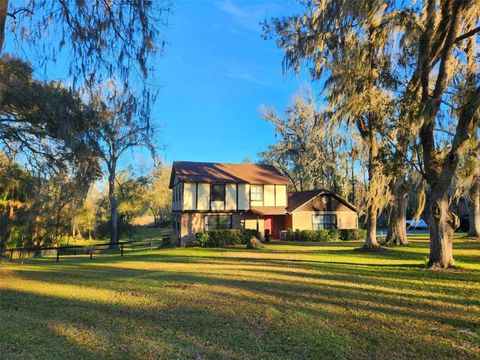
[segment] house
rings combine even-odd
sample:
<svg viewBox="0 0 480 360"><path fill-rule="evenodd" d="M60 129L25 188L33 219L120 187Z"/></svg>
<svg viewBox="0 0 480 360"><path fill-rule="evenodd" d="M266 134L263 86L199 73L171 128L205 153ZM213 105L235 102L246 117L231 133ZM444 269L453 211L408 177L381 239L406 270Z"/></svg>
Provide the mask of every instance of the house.
<svg viewBox="0 0 480 360"><path fill-rule="evenodd" d="M337 195L327 190L315 190L299 192L288 192L287 188L291 183L290 179L284 176L272 166L252 164L233 164L177 161L173 163L170 184L172 195L173 238L180 240L182 244L191 244L195 239L195 234L204 230L241 228L256 229L263 235L267 229L273 238L279 238L281 232L288 229L298 230L327 229L353 229L358 227L357 208Z"/></svg>

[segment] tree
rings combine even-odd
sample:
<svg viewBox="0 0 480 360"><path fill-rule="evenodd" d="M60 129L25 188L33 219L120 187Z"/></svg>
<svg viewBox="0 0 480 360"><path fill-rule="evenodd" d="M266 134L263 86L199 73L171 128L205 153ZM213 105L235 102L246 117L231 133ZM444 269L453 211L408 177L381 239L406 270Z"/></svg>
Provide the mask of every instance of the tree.
<svg viewBox="0 0 480 360"><path fill-rule="evenodd" d="M72 91L55 82L40 82L32 79L32 67L21 61L7 56L0 59L0 145L13 156L19 152L23 152L29 160L42 160L58 170L70 162L74 163L79 172L90 178L98 176L98 165L96 167L95 142L91 140L91 134L97 124L92 110L84 105L78 93Z"/></svg>
<svg viewBox="0 0 480 360"><path fill-rule="evenodd" d="M149 208L154 217L154 224L157 226L168 221L170 217L171 211L172 192L169 188L170 175L171 171L171 166L157 166L152 171L150 178L150 185L148 193L148 200Z"/></svg>
<svg viewBox="0 0 480 360"><path fill-rule="evenodd" d="M478 126L478 117L475 116L480 105L480 88L475 70L476 43L475 34L479 32L480 28L475 28L480 14L480 1L460 1L448 0L440 2L429 0L422 10L420 27L408 35L418 37L418 51L417 66L411 81L420 88L421 98L418 114L420 122L420 138L423 154L424 177L429 187L430 209L429 207L430 246L429 267L447 268L454 265L452 246L453 233L459 224L458 217L449 211L449 191L452 185L464 147L469 138L470 128ZM438 123L442 105L447 95L447 89L454 92L460 100L459 106L451 113L457 120L457 124L450 139L446 139L447 151L439 151L438 142L435 141L435 128Z"/></svg>
<svg viewBox="0 0 480 360"><path fill-rule="evenodd" d="M296 191L309 190L317 188L329 189L347 198L350 191L348 184L348 163L346 159L347 152L345 136L331 123L329 112L319 110L310 90L306 89L303 94L296 95L293 106L288 108L284 120L274 113L273 109L265 109L263 115L266 120L275 124L275 133L279 137L279 141L260 154L264 161L277 167L290 178Z"/></svg>
<svg viewBox="0 0 480 360"><path fill-rule="evenodd" d="M424 7L418 7L414 1L401 3L393 2L325 0L311 4L308 13L301 17L274 20L268 29L279 36L278 44L286 50L284 67L298 71L302 62L308 61L314 65L310 71L317 80L327 71L326 87L330 104L336 106L337 114L346 121L354 120L369 150L369 173L370 199L384 199L384 181L377 182L382 171L379 154L378 132L384 132L384 122L396 114L391 108L408 109L398 124L408 124L408 138L418 139L421 146L421 172L428 186L430 238L430 267L453 267L452 243L453 231L458 225L458 217L449 211L449 194L471 127L478 127L478 109L480 105L480 89L475 71L476 61L476 36L480 31L478 24L480 5L479 0L449 1L426 0ZM397 92L392 87L392 63L401 65L401 53L406 51L415 55L409 58L412 70L402 73L406 80L405 91ZM379 206L372 200L367 216L367 245L372 245L374 222ZM447 113L457 123L450 135L440 141L438 126ZM445 111L456 97L458 106L449 111Z"/></svg>
<svg viewBox="0 0 480 360"><path fill-rule="evenodd" d="M156 160L156 155L155 146L153 142L154 134L154 128L148 124L144 124L136 115L135 111L136 103L134 97L127 92L118 89L111 83L108 92L102 89L102 94L97 94L93 107L97 110L99 125L97 133L99 141L98 145L100 157L104 164L108 175L108 187L111 219L110 242L110 247L116 247L119 239L118 222L118 203L116 190L116 186L119 160L126 151L136 147L143 147L147 148Z"/></svg>
<svg viewBox="0 0 480 360"><path fill-rule="evenodd" d="M480 175L476 174L472 182L468 196L469 214L469 227L468 236L475 238L480 238Z"/></svg>
<svg viewBox="0 0 480 360"><path fill-rule="evenodd" d="M162 0L152 1L125 0L120 2L100 0L81 1L75 0L28 0L14 1L2 0L0 4L0 55L4 44L5 37L10 34L23 50L28 45L30 51L20 54L32 54L27 60L40 67L52 62L56 62L63 55L69 59L69 73L72 77L74 87L88 87L92 89L96 86L115 76L125 89L137 87L137 95L135 99L139 111L138 115L148 121L150 103L154 98L156 90L147 79L151 76L157 55L163 51L164 42L160 37L161 29L166 26L170 3Z"/></svg>
<svg viewBox="0 0 480 360"><path fill-rule="evenodd" d="M469 221L469 225L468 236L476 238L480 238L480 152L480 144L478 140L478 129L472 128L471 136L465 147L466 149L460 160L459 169L454 186L456 187L455 197L458 198L464 199L468 209Z"/></svg>
<svg viewBox="0 0 480 360"><path fill-rule="evenodd" d="M303 63L311 64L310 71L314 80L321 80L326 73L325 88L334 120L344 124L354 124L368 151L368 182L367 229L366 248L377 247L376 226L378 213L388 200L386 196L388 180L383 170L380 151L383 145L378 136L392 110L392 101L389 91L390 84L388 55L391 33L402 17L401 13L391 11L389 5L382 1L324 1L307 4L308 8L305 14L281 19L273 19L270 24L265 25L266 36L276 36L278 45L285 50L284 69L298 72Z"/></svg>
<svg viewBox="0 0 480 360"><path fill-rule="evenodd" d="M0 153L0 249L5 248L12 236L18 211L24 211L28 204L29 200L33 195L33 180L29 173L23 169L17 164L9 160L4 154Z"/></svg>

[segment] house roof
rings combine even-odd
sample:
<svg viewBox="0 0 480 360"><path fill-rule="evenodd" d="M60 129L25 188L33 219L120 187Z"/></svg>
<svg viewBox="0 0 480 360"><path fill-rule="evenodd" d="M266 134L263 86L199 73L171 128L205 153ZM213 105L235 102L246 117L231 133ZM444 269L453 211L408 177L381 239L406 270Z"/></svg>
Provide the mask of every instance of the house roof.
<svg viewBox="0 0 480 360"><path fill-rule="evenodd" d="M172 173L170 181L170 187L171 189L176 175L179 182L203 182L210 183L223 182L240 183L263 184L291 184L291 181L280 173L277 169L269 165L245 164L213 163L203 162L174 161L172 168Z"/></svg>
<svg viewBox="0 0 480 360"><path fill-rule="evenodd" d="M310 201L317 196L322 195L327 195L333 197L340 202L351 209L356 212L358 211L355 206L331 191L323 189L318 189L314 190L296 192L292 192L288 193L288 203L287 212L290 213L294 211L305 204Z"/></svg>
<svg viewBox="0 0 480 360"><path fill-rule="evenodd" d="M286 210L285 207L273 206L263 206L259 207L251 207L250 210L252 213L260 215L282 215L286 214Z"/></svg>

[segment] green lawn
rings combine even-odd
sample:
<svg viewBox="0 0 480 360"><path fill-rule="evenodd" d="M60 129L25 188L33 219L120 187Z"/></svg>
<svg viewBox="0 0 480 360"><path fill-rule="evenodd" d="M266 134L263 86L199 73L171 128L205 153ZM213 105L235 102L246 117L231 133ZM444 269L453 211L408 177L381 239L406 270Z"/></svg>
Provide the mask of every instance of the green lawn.
<svg viewBox="0 0 480 360"><path fill-rule="evenodd" d="M170 235L172 229L158 228L141 227L132 230L131 233L123 233L119 241L129 241L157 239L163 236ZM89 238L81 239L75 238L71 237L64 239L61 245L63 246L72 245L84 245L84 246L102 243L108 243L110 239L107 237L96 239L98 238L87 239Z"/></svg>
<svg viewBox="0 0 480 360"><path fill-rule="evenodd" d="M36 259L24 264L0 264L0 326L1 358L70 359L86 358L187 359L315 359L324 358L427 359L480 358L480 242L466 239L455 239L455 253L460 269L445 271L426 270L424 266L428 251L426 238L411 238L413 245L382 254L353 251L361 242L344 242L321 244L273 244L260 251L251 251L239 248L224 249L175 248L96 257L91 261L85 258L66 259L57 264L51 259Z"/></svg>

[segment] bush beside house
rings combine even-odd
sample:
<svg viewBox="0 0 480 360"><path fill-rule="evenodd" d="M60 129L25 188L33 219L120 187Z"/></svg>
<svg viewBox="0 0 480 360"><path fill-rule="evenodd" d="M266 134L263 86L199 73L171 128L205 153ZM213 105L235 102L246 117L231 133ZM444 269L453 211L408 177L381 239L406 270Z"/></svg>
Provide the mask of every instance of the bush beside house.
<svg viewBox="0 0 480 360"><path fill-rule="evenodd" d="M247 244L249 240L253 237L260 238L258 231L249 229L228 229L226 230L213 230L200 232L196 234L196 240L198 245L202 247L206 247L210 248L217 247L223 247L233 245Z"/></svg>
<svg viewBox="0 0 480 360"><path fill-rule="evenodd" d="M196 242L199 246L208 248L221 247L236 245L247 244L252 237L260 239L259 231L248 229L228 229L224 230L213 230L200 232L196 234ZM285 241L312 242L323 242L343 240L364 240L367 232L363 229L340 230L332 229L330 230L288 230L282 233L281 239Z"/></svg>
<svg viewBox="0 0 480 360"><path fill-rule="evenodd" d="M366 231L364 229L340 230L335 229L327 230L324 229L320 230L296 230L288 230L282 234L282 240L289 241L321 242L344 240L361 240L365 239L366 235Z"/></svg>

